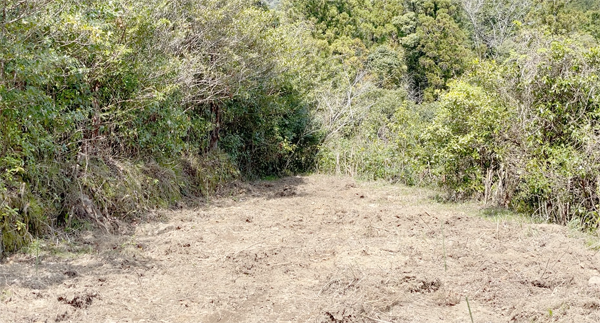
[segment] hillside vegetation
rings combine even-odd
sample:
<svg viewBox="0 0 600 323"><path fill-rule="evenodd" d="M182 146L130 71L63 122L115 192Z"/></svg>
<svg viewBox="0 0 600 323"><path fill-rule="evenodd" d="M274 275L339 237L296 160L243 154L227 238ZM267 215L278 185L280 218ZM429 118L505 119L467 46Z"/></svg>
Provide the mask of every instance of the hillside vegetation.
<svg viewBox="0 0 600 323"><path fill-rule="evenodd" d="M115 229L114 217L125 218L152 208L172 206L183 199L207 195L233 179L284 175L315 170L372 179L384 179L412 185L441 185L452 199L478 199L563 224L573 221L590 230L599 227L600 189L600 5L598 1L486 0L288 0L263 2L248 0L117 0L111 1L87 0L4 0L0 2L0 243L7 252L15 251L35 236L55 229L74 230L90 224Z"/></svg>

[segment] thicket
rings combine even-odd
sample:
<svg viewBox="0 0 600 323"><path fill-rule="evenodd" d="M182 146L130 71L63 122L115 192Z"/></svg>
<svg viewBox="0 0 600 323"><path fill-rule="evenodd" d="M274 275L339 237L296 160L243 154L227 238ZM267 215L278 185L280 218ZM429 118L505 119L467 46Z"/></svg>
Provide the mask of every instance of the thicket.
<svg viewBox="0 0 600 323"><path fill-rule="evenodd" d="M475 198L530 214L543 219L564 224L574 220L587 229L599 226L600 184L598 135L600 69L599 62L598 1L439 0L393 1L340 0L330 1L302 0L286 2L281 6L299 20L308 20L314 24L313 37L322 42L322 54L341 70L330 84L322 84L315 115L327 135L319 153L318 168L326 172L343 173L370 179L380 178L415 185L441 185L452 200Z"/></svg>
<svg viewBox="0 0 600 323"><path fill-rule="evenodd" d="M208 194L221 184L239 176L253 177L306 170L312 164L319 133L309 133L311 118L305 92L310 86L300 71L311 70L311 56L308 35L301 26L281 23L275 14L259 3L247 0L107 1L92 0L26 1L2 0L0 5L0 232L5 250L9 252L19 248L33 236L57 227L76 228L88 222L115 230L113 218L132 215L153 207L166 207L184 198Z"/></svg>
<svg viewBox="0 0 600 323"><path fill-rule="evenodd" d="M600 216L600 155L599 151L600 85L600 6L597 1L485 0L299 0L265 1L239 0L131 0L99 1L0 0L0 229L5 250L14 251L35 235L57 228L76 229L89 223L115 229L114 217L126 217L154 207L167 207L185 198L209 194L224 183L238 177L253 178L314 170L401 182L411 185L441 185L452 199L476 198L563 224L575 220L587 228L598 228Z"/></svg>

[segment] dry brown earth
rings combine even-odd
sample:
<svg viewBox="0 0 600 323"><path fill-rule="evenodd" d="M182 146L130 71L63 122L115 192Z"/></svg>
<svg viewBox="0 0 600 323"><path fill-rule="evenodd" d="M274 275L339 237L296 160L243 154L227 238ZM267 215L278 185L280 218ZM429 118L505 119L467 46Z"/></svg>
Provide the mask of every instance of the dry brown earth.
<svg viewBox="0 0 600 323"><path fill-rule="evenodd" d="M374 183L355 183L352 179L321 176L309 176L239 186L239 194L212 200L209 206L194 210L164 211L158 219L140 221L130 234L110 236L96 231L86 232L70 244L46 241L41 253L32 252L13 256L0 265L0 322L312 322L316 323L457 322L472 322L466 300L468 296L473 322L600 322L600 257L590 237L562 226L531 223L517 217L484 217L478 204L440 204L432 200L432 191Z"/></svg>

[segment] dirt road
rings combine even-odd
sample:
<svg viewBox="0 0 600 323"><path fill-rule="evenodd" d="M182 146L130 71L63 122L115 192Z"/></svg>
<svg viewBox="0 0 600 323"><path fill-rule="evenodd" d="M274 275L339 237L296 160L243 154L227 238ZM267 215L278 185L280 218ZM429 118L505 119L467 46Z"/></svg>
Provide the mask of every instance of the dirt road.
<svg viewBox="0 0 600 323"><path fill-rule="evenodd" d="M316 323L387 322L471 322L467 297L474 322L600 322L600 257L593 239L562 226L530 223L516 217L483 216L480 204L440 204L432 200L432 191L373 183L355 183L352 179L321 176L287 178L279 181L239 185L238 194L211 200L208 206L195 210L163 211L158 218L138 223L130 234L115 236L92 231L85 233L70 244L63 242L55 246L46 241L40 252L12 256L0 266L0 322L312 322Z"/></svg>

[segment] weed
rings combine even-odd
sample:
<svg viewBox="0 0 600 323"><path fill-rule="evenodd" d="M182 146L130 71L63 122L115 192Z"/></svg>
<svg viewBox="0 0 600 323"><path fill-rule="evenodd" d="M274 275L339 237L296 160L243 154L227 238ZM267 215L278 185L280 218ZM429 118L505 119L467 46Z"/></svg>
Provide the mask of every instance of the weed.
<svg viewBox="0 0 600 323"><path fill-rule="evenodd" d="M268 175L270 176L266 176L262 178L261 179L261 180L266 181L274 181L280 178L274 175Z"/></svg>
<svg viewBox="0 0 600 323"><path fill-rule="evenodd" d="M468 298L468 297L465 296L466 301L468 308L469 313L471 321L471 323L474 323L474 321L470 305Z"/></svg>
<svg viewBox="0 0 600 323"><path fill-rule="evenodd" d="M591 236L591 235L586 238L586 246L590 249L596 251L600 251L600 242L597 236Z"/></svg>
<svg viewBox="0 0 600 323"><path fill-rule="evenodd" d="M29 247L33 254L34 252L35 254L36 261L35 264L36 275L37 277L38 273L40 261L39 252L40 254L41 244L40 239L36 239L29 245L31 246Z"/></svg>
<svg viewBox="0 0 600 323"><path fill-rule="evenodd" d="M515 214L514 212L505 208L499 207L490 207L482 210L481 213L483 216L490 217L505 217L514 216Z"/></svg>

